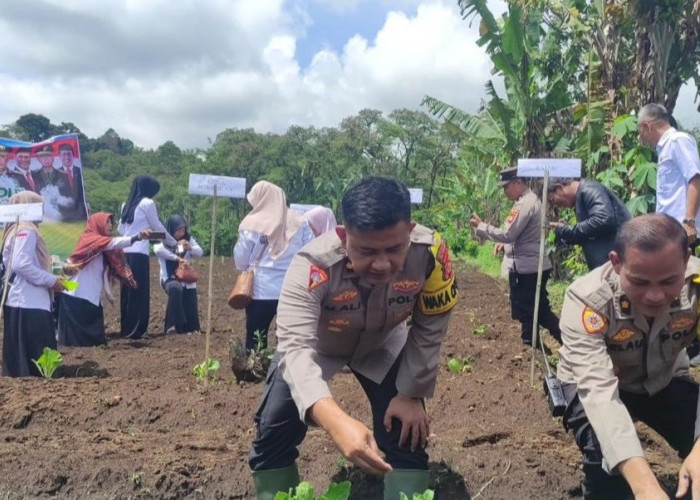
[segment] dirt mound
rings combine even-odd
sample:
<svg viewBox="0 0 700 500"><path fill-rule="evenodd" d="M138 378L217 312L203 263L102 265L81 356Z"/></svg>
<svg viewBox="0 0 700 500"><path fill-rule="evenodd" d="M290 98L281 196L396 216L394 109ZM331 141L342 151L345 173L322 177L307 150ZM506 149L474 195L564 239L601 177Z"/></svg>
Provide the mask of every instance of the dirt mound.
<svg viewBox="0 0 700 500"><path fill-rule="evenodd" d="M228 362L230 340L244 333L244 315L225 306L226 297L233 282L231 261L217 261L214 276L212 355L223 363L214 381L205 386L191 375L192 368L204 358L204 336L162 336L165 295L156 282L156 262L152 262L151 324L148 339L131 341L119 340L117 307L106 305L106 316L109 345L97 348L62 348L66 364L61 377L53 380L0 378L0 497L9 499L57 496L63 498L253 498L253 487L246 460L254 430L252 418L262 391L262 384L236 383ZM431 418L431 486L442 499L482 498L499 499L522 498L554 499L580 497L580 456L571 435L564 432L560 421L551 418L539 384L533 389L529 383L530 352L521 348L518 325L510 319L506 285L474 271L462 271L459 279L461 295L442 351L437 390L428 407ZM322 492L330 481L352 480L354 499L381 498L381 482L347 465L323 431L311 428L301 449L300 475ZM332 382L332 391L342 407L369 425L369 406L352 374L341 373ZM671 485L679 462L665 444L660 444L651 431L642 430L652 466ZM468 358L472 371L456 374L445 368L450 357ZM202 325L206 326L206 282L199 288ZM200 276L208 276L207 262L199 262Z"/></svg>

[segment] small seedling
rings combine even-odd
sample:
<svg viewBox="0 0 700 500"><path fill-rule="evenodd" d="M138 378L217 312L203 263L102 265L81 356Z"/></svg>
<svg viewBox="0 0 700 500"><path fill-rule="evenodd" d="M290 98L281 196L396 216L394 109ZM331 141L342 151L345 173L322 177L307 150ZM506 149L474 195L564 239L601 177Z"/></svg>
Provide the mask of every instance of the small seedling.
<svg viewBox="0 0 700 500"><path fill-rule="evenodd" d="M412 500L433 500L434 496L434 491L429 489L422 493L414 493ZM408 496L405 493L401 492L399 498L401 500L409 500Z"/></svg>
<svg viewBox="0 0 700 500"><path fill-rule="evenodd" d="M48 347L44 347L42 354L37 360L32 359L32 361L36 366L42 376L47 379L52 378L54 373L63 363L63 358L60 352L57 351Z"/></svg>
<svg viewBox="0 0 700 500"><path fill-rule="evenodd" d="M314 489L310 482L301 482L293 491L276 493L274 500L346 500L349 498L351 485L350 481L346 481L339 483L331 483L326 491L322 496L318 498L314 496Z"/></svg>
<svg viewBox="0 0 700 500"><path fill-rule="evenodd" d="M454 373L460 374L466 372L471 372L473 367L471 363L472 359L471 356L467 356L459 358L450 358L447 364L447 368Z"/></svg>
<svg viewBox="0 0 700 500"><path fill-rule="evenodd" d="M192 372L195 377L199 380L203 380L210 376L210 372L214 372L220 370L220 363L217 359L209 358L208 360L197 365L193 368Z"/></svg>
<svg viewBox="0 0 700 500"><path fill-rule="evenodd" d="M142 483L142 473L140 472L136 472L131 475L131 482L135 485L133 486L139 487Z"/></svg>
<svg viewBox="0 0 700 500"><path fill-rule="evenodd" d="M547 356L547 361L550 366L554 368L556 368L558 364L559 359L557 354L551 354Z"/></svg>
<svg viewBox="0 0 700 500"><path fill-rule="evenodd" d="M487 326L485 325L481 325L473 329L473 332L472 332L474 336L483 336L486 332L487 330Z"/></svg>

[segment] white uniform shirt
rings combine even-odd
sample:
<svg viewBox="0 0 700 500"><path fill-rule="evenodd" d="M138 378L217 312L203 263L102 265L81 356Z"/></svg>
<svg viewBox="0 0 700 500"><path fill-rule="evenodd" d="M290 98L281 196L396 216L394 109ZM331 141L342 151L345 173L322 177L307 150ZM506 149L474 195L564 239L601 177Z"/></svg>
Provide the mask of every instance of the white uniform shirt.
<svg viewBox="0 0 700 500"><path fill-rule="evenodd" d="M292 238L286 250L274 260L271 260L265 236L259 233L248 231L239 231L238 239L234 249L234 256L235 266L240 272L255 266L256 260L261 259L256 269L253 288L253 299L262 300L278 300L282 286L282 282L292 259L299 249L314 239L314 235L306 220Z"/></svg>
<svg viewBox="0 0 700 500"><path fill-rule="evenodd" d="M3 261L7 267L6 273L15 274L14 280L9 289L6 301L7 306L28 309L39 309L51 311L51 303L49 290L59 278L41 267L36 251L37 234L36 230L26 229L21 229L14 238L8 238L3 251ZM12 263L9 256L12 252ZM14 240L14 249L11 243Z"/></svg>
<svg viewBox="0 0 700 500"><path fill-rule="evenodd" d="M149 229L158 232L165 232L166 236L166 242L170 245L175 245L176 241L167 231L161 222L158 216L157 209L153 200L149 198L143 198L137 206L134 212L134 218L132 223L120 222L118 228L119 233L124 236L136 236L142 231ZM149 253L149 240L136 241L133 245L123 250L127 253L140 253L146 255Z"/></svg>
<svg viewBox="0 0 700 500"><path fill-rule="evenodd" d="M656 149L658 156L656 203L656 212L669 215L681 222L686 217L687 195L687 185L695 175L700 175L700 158L695 140L689 135L671 127L662 135L657 144ZM700 220L696 214L696 228L700 229Z"/></svg>
<svg viewBox="0 0 700 500"><path fill-rule="evenodd" d="M74 297L86 300L97 306L101 306L101 297L104 284L104 271L105 269L104 256L100 255L91 261L75 275L69 278L70 281L77 282L79 285L76 290L63 292ZM131 244L131 237L126 236L114 237L104 251L119 249L123 249Z"/></svg>
<svg viewBox="0 0 700 500"><path fill-rule="evenodd" d="M158 259L160 267L160 280L161 284L168 280L166 261L173 261L177 260L178 256L167 248L161 243L159 243L153 246L154 252ZM203 250L192 236L189 241L191 247L190 251L185 252L184 258L189 264L192 257L201 257L203 254ZM182 283L188 289L196 289L196 283Z"/></svg>

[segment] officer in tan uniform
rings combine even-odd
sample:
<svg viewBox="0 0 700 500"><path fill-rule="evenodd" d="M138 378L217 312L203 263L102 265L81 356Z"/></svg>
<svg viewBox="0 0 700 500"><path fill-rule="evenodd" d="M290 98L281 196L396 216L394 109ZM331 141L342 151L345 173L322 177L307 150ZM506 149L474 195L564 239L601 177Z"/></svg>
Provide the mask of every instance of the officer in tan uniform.
<svg viewBox="0 0 700 500"><path fill-rule="evenodd" d="M517 177L517 166L501 171L499 185L503 187L506 197L515 202L505 222L501 228L486 224L476 213L471 216L470 223L476 230L476 236L497 242L494 253L505 250L502 268L508 272L512 318L521 322L521 339L524 344L531 346L541 230L541 203L537 196L527 185L522 178ZM546 288L552 266L549 258L545 256L541 287L538 322L542 327L547 328L552 336L561 343L559 320L551 310Z"/></svg>
<svg viewBox="0 0 700 500"><path fill-rule="evenodd" d="M638 217L627 222L620 229L609 262L574 282L566 292L561 319L563 345L559 352L558 376L562 382L568 404L564 417L564 426L572 431L583 456L585 478L583 487L585 499L626 499L633 493L635 498L667 498L646 461L632 419L641 420L659 433L685 460L679 474L679 496L684 495L691 482L694 500L700 498L700 445L692 445L700 432L697 417L698 385L689 377L686 347L695 336L698 320L698 285L696 279L700 270L700 260L690 256L686 233L679 222L663 213Z"/></svg>
<svg viewBox="0 0 700 500"><path fill-rule="evenodd" d="M300 482L295 461L308 425L316 425L326 430L344 457L366 471L384 476L384 498L395 500L403 490L409 497L428 488L428 456L425 450L430 429L423 399L433 394L438 368L440 347L458 294L448 248L438 233L412 222L409 192L404 185L393 179L372 177L359 181L343 195L342 206L344 224L306 245L294 258L284 280L277 313L278 350L269 371L262 402L256 414L257 432L249 458L259 499L272 499L277 491L286 491ZM373 431L341 409L329 391L328 380L347 364L369 398L373 415Z"/></svg>

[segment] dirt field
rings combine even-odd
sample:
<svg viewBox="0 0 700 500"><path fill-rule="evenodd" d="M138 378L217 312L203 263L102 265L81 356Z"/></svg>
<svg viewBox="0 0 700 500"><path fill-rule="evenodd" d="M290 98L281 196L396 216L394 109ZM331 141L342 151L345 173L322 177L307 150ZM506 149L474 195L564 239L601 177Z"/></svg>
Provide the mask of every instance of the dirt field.
<svg viewBox="0 0 700 500"><path fill-rule="evenodd" d="M192 367L204 358L204 336L162 336L165 296L156 283L156 261L151 262L152 278L150 338L138 341L119 340L116 308L107 306L108 347L98 348L62 348L66 365L63 378L51 380L1 378L0 387L0 499L59 497L64 498L253 498L253 488L246 457L254 432L252 417L262 391L262 384L235 384L228 362L229 339L244 332L244 315L225 306L225 299L232 283L232 262L217 259L214 280L212 355L222 361L219 379L205 387L191 375ZM529 385L530 352L521 348L517 324L510 319L506 284L475 272L460 271L460 298L443 348L436 396L427 403L432 422L431 457L431 485L440 499L555 499L580 497L580 456L571 435L564 432L560 421L551 418L541 389ZM329 482L351 478L354 499L381 498L381 482L347 466L323 431L311 429L301 449L299 466L302 477L323 492ZM333 380L332 391L342 407L367 424L371 421L364 395L352 375L342 373ZM658 474L670 485L679 460L648 431L641 429L648 456ZM456 374L446 370L447 361L451 357L471 356L472 372ZM200 308L203 328L206 324L206 281L200 285ZM201 276L206 276L207 266L199 262Z"/></svg>

